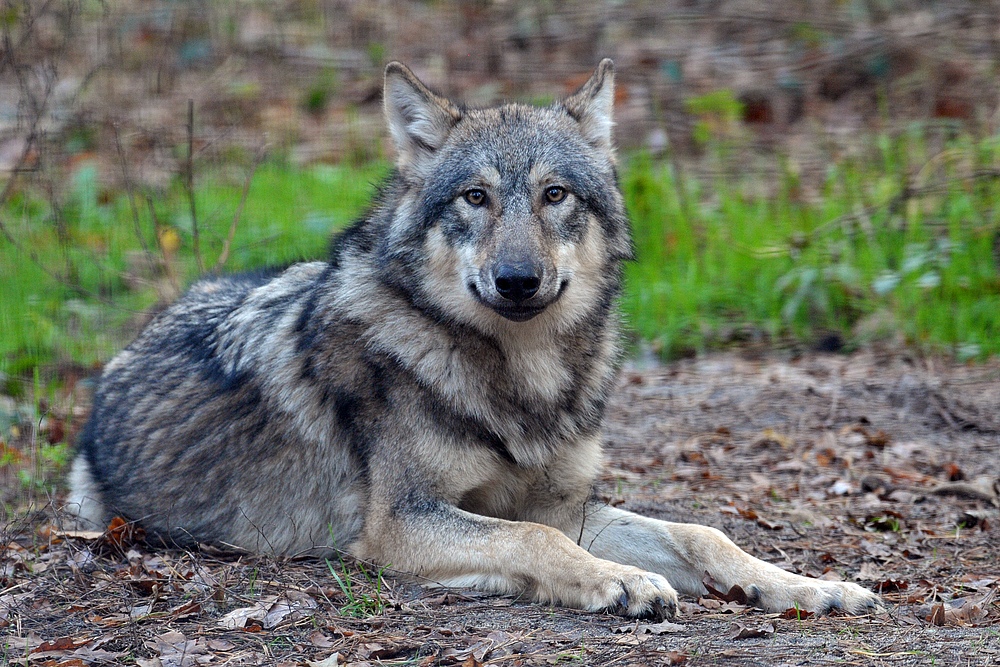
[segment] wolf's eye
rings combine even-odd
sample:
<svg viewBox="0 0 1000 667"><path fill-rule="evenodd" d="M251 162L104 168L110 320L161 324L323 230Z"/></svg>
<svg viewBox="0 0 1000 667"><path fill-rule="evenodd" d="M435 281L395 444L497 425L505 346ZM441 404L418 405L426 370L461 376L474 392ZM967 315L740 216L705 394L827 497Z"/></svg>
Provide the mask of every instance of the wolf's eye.
<svg viewBox="0 0 1000 667"><path fill-rule="evenodd" d="M557 186L551 186L545 190L545 198L550 203L556 204L564 200L566 195L566 191L564 188Z"/></svg>
<svg viewBox="0 0 1000 667"><path fill-rule="evenodd" d="M480 189L472 189L465 192L464 197L467 202L471 205L477 207L484 205L486 201L486 193Z"/></svg>

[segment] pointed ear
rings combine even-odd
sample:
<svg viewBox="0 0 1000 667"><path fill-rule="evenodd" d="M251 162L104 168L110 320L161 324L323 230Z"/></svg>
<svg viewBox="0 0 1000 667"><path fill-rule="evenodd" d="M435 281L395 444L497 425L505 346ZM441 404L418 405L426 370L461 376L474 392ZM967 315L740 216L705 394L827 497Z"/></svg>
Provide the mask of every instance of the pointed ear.
<svg viewBox="0 0 1000 667"><path fill-rule="evenodd" d="M575 93L563 101L563 105L567 112L579 122L584 137L594 145L607 150L613 150L612 137L614 93L614 65L612 60L605 58L600 63L591 78Z"/></svg>
<svg viewBox="0 0 1000 667"><path fill-rule="evenodd" d="M397 151L397 166L401 168L412 167L419 168L421 162L443 144L452 128L461 118L461 110L448 100L435 94L422 84L407 67L398 62L390 62L385 68L384 93L384 111L388 127Z"/></svg>

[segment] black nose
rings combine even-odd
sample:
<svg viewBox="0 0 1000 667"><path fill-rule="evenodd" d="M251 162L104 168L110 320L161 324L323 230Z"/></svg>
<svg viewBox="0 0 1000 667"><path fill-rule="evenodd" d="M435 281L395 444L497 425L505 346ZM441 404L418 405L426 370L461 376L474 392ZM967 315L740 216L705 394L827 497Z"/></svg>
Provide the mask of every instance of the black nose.
<svg viewBox="0 0 1000 667"><path fill-rule="evenodd" d="M496 290L502 297L518 304L529 299L538 292L541 280L540 270L531 263L500 264L494 271L494 281Z"/></svg>

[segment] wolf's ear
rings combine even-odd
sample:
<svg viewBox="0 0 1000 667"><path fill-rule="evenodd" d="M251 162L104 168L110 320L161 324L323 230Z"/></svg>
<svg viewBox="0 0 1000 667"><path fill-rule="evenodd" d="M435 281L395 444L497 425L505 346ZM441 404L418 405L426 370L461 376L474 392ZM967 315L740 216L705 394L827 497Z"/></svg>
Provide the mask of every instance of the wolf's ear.
<svg viewBox="0 0 1000 667"><path fill-rule="evenodd" d="M600 63L591 78L575 93L563 101L563 105L567 112L579 122L584 137L597 147L608 150L613 148L612 139L614 92L614 62L606 57Z"/></svg>
<svg viewBox="0 0 1000 667"><path fill-rule="evenodd" d="M418 167L421 160L438 149L443 144L452 128L461 118L461 110L448 100L437 95L424 86L408 68L399 62L390 62L385 68L384 93L384 110L388 126L398 153L397 164L400 168Z"/></svg>

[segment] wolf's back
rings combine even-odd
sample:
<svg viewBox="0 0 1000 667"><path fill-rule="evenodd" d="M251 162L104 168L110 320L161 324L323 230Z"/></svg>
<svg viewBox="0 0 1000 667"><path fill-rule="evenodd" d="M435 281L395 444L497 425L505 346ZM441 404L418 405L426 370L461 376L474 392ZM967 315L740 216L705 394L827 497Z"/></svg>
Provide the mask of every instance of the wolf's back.
<svg viewBox="0 0 1000 667"><path fill-rule="evenodd" d="M133 343L108 364L100 380L91 416L79 440L79 454L72 475L73 496L70 501L84 518L99 526L116 514L140 520L147 529L175 543L206 542L230 544L257 551L287 552L331 542L330 532L347 543L358 530L360 497L353 490L358 465L322 413L321 387L304 375L300 364L302 316L328 284L333 267L324 263L299 264L281 272L208 279L195 284L183 298L159 315Z"/></svg>

